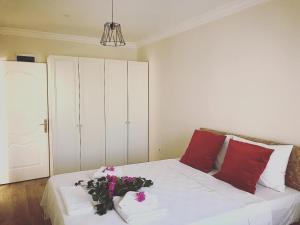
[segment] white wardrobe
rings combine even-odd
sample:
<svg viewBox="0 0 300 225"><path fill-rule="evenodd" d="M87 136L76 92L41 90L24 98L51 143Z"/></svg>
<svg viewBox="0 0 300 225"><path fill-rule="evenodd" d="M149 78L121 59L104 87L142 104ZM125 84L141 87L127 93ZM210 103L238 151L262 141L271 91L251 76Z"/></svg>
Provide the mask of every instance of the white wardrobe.
<svg viewBox="0 0 300 225"><path fill-rule="evenodd" d="M49 116L51 166L50 171L54 174L99 168L104 165L123 165L148 161L148 62L143 62L73 57L59 56L50 56L48 60Z"/></svg>

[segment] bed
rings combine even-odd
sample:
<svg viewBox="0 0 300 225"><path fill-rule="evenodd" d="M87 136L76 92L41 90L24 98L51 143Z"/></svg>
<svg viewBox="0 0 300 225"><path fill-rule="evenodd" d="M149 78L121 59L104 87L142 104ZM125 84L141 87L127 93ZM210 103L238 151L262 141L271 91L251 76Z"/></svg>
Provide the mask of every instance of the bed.
<svg viewBox="0 0 300 225"><path fill-rule="evenodd" d="M283 193L277 192L259 185L255 195L239 190L224 182L216 179L211 175L192 168L181 163L176 159L172 159L138 164L128 165L122 167L123 173L130 176L142 176L153 180L155 186L148 188L148 191L157 194L161 200L161 204L168 208L168 216L153 224L173 225L178 224L204 225L216 224L239 225L285 225L297 221L300 217L300 192L289 188ZM62 186L70 186L80 179L88 180L93 171L80 171L82 172L71 173L53 176L49 179L41 204L47 217L49 216L53 225L82 225L110 224L119 225L126 224L117 213L113 210L102 216L91 214L76 216L68 216L65 211L58 188Z"/></svg>
<svg viewBox="0 0 300 225"><path fill-rule="evenodd" d="M227 183L213 177L214 171L210 173L205 173L184 164L177 159L162 160L144 163L121 166L120 168L124 176L144 177L153 181L154 185L148 188L145 188L148 192L157 196L160 202L161 206L167 209L167 215L156 222L151 223L151 225L216 225L220 224L233 225L288 225L300 220L300 199L299 182L300 178L299 173L300 149L296 147L291 154L286 176L287 189L283 192L278 192L257 184L255 195L240 190ZM91 213L83 215L73 216L68 216L65 210L59 188L61 187L74 185L78 180L89 180L91 176L95 171L81 171L79 172L57 175L50 178L46 186L41 205L44 211L46 218L50 218L53 225L106 225L110 224L119 225L123 225L127 223L113 210L102 216ZM219 131L214 131L210 130L208 131L220 133Z"/></svg>

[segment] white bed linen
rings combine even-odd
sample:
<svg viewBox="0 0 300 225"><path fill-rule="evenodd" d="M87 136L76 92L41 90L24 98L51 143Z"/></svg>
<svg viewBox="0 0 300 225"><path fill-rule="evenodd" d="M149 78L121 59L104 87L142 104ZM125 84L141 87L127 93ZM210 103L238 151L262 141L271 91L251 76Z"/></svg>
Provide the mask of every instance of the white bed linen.
<svg viewBox="0 0 300 225"><path fill-rule="evenodd" d="M65 212L69 215L80 215L93 212L94 210L92 202L92 200L89 195L82 187L78 186L69 186L65 187L60 187L59 189L64 205Z"/></svg>
<svg viewBox="0 0 300 225"><path fill-rule="evenodd" d="M271 210L268 204L261 198L239 190L224 182L220 181L209 175L194 169L179 162L178 160L172 159L146 163L123 166L123 174L129 176L140 176L153 180L154 186L145 189L149 192L158 196L160 203L163 207L168 209L168 215L161 220L151 224L176 225L193 224L203 225L215 224L238 225L272 225L272 219ZM110 224L119 225L126 224L114 210L110 211L105 216L100 216L93 214L89 214L77 216L68 216L63 210L63 206L62 201L58 193L58 187L72 185L77 181L81 179L88 180L90 174L94 171L81 171L83 172L72 173L54 176L49 179L41 204L44 209L46 215L50 217L53 225L106 225Z"/></svg>
<svg viewBox="0 0 300 225"><path fill-rule="evenodd" d="M272 214L272 219L273 225L289 225L300 220L300 192L291 188L286 187L284 192L279 192L266 187L259 184L256 185L256 191L255 195L263 199L268 202L269 207L271 208ZM219 170L214 170L208 173L212 175L216 174Z"/></svg>
<svg viewBox="0 0 300 225"><path fill-rule="evenodd" d="M257 185L257 189L255 195L264 199L268 204L272 211L272 215L273 225L289 225L299 220L300 218L300 192L291 188L287 187L286 187L284 192L279 192L263 186L261 185Z"/></svg>

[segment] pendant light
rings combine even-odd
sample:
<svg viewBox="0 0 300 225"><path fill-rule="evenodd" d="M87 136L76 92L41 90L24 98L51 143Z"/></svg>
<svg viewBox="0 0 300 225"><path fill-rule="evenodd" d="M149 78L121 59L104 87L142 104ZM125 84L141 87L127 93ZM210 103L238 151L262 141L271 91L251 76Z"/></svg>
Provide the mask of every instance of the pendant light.
<svg viewBox="0 0 300 225"><path fill-rule="evenodd" d="M113 0L112 1L112 22L106 22L104 25L104 30L101 39L100 44L102 44L104 46L112 46L114 47L123 46L126 44L123 37L121 30L121 26L119 23L115 23L113 19L114 14L114 8L113 10L114 5L113 4Z"/></svg>

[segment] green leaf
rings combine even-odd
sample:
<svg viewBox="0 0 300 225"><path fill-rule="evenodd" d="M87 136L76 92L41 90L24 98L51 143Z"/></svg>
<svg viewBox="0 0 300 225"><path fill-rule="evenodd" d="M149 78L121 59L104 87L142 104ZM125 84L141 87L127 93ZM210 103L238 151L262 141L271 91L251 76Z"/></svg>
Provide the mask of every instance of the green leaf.
<svg viewBox="0 0 300 225"><path fill-rule="evenodd" d="M99 196L95 194L93 194L92 197L93 201L98 201L99 200Z"/></svg>
<svg viewBox="0 0 300 225"><path fill-rule="evenodd" d="M95 193L95 191L96 190L92 189L87 192L91 195Z"/></svg>

